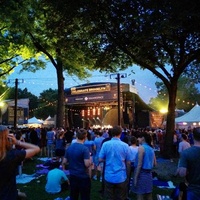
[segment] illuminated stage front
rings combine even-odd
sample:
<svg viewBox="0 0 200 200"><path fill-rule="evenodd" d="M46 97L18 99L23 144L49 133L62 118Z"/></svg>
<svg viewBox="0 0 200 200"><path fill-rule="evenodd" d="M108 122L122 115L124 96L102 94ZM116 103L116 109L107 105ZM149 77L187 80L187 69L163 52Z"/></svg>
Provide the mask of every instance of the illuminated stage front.
<svg viewBox="0 0 200 200"><path fill-rule="evenodd" d="M116 83L106 82L99 83L93 83L81 85L75 87L69 88L65 90L65 101L67 113L68 125L70 127L108 127L113 126L118 124L118 87ZM128 127L141 126L139 127L149 126L149 119L146 119L144 113L148 112L148 118L149 116L149 111L154 111L144 103L140 98L137 93L135 87L129 84L120 84L120 117L121 125ZM143 119L141 120L137 117L142 117Z"/></svg>

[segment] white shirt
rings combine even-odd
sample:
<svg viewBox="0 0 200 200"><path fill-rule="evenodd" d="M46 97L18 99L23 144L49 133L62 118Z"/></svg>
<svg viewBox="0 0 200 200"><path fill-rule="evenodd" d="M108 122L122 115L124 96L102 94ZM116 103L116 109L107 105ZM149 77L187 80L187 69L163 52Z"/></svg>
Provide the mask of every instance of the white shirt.
<svg viewBox="0 0 200 200"><path fill-rule="evenodd" d="M134 147L133 146L129 146L130 150L131 157L130 155L131 159L131 162L135 162L135 159L138 152L138 146Z"/></svg>
<svg viewBox="0 0 200 200"><path fill-rule="evenodd" d="M178 152L180 153L186 149L190 147L191 147L190 143L188 143L188 142L184 140L180 142L179 145Z"/></svg>

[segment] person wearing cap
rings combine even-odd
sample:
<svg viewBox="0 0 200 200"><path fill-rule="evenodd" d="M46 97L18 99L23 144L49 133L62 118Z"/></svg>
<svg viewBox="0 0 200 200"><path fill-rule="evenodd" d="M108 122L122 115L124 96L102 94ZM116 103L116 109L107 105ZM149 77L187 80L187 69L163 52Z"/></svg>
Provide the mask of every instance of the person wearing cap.
<svg viewBox="0 0 200 200"><path fill-rule="evenodd" d="M187 195L187 199L190 200L199 200L200 196L200 172L199 174L200 168L200 164L199 166L200 160L200 127L198 127L193 129L194 143L194 145L188 148L181 153L178 166L177 173L182 177L186 177L188 182Z"/></svg>
<svg viewBox="0 0 200 200"><path fill-rule="evenodd" d="M0 125L0 178L0 199L3 200L16 200L18 197L18 193L21 193L17 190L16 181L16 172L20 163L26 158L30 158L39 153L40 149L38 146L30 143L25 142L21 142L21 141L16 139L15 135L9 133L9 129L6 126ZM13 148L14 146L20 148Z"/></svg>

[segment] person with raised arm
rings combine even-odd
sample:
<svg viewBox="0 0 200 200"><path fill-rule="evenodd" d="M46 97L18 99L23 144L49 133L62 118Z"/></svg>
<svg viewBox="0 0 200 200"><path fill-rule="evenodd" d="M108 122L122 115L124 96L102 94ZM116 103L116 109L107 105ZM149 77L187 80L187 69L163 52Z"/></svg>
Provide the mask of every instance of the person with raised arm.
<svg viewBox="0 0 200 200"><path fill-rule="evenodd" d="M28 158L32 157L38 153L39 153L40 149L37 145L35 145L25 142L20 142L22 141L16 139L14 135L15 134L9 134L9 130L6 126L0 125L0 172L1 170L0 177L0 199L3 200L16 200L18 197L18 192L16 184L16 172L20 163L26 158ZM21 147L21 149L15 148L13 148L13 146L17 146Z"/></svg>

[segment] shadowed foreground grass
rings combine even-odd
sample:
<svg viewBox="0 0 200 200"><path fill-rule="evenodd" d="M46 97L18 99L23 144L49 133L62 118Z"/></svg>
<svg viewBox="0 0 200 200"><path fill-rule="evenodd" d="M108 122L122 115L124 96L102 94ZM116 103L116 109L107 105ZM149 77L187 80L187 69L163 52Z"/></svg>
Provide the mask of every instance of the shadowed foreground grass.
<svg viewBox="0 0 200 200"><path fill-rule="evenodd" d="M45 190L46 179L46 175L45 175L43 176L42 176L37 179L35 179L30 182L26 184L19 184L17 185L21 192L25 192L28 200L53 200L59 197L65 199L68 195L69 197L69 190L66 191L59 194L54 194L56 195L46 193ZM169 163L162 163L155 168L155 170L158 175L158 176L162 177L162 180L167 180L165 181L171 180L176 186L181 180L180 178L176 178L172 176L173 171L172 166L170 167ZM27 174L30 175L35 173L36 169L36 165L41 163L43 162L37 159L39 157L34 157L33 160L28 160L24 162L23 173L23 174ZM92 180L91 199L92 200L102 200L102 198L99 192L101 188L101 182ZM170 195L173 189L154 187L153 192L153 200L156 200L156 194L165 195L171 196ZM137 197L133 194L130 194L130 198L134 200ZM176 166L177 162L174 162L170 164Z"/></svg>

